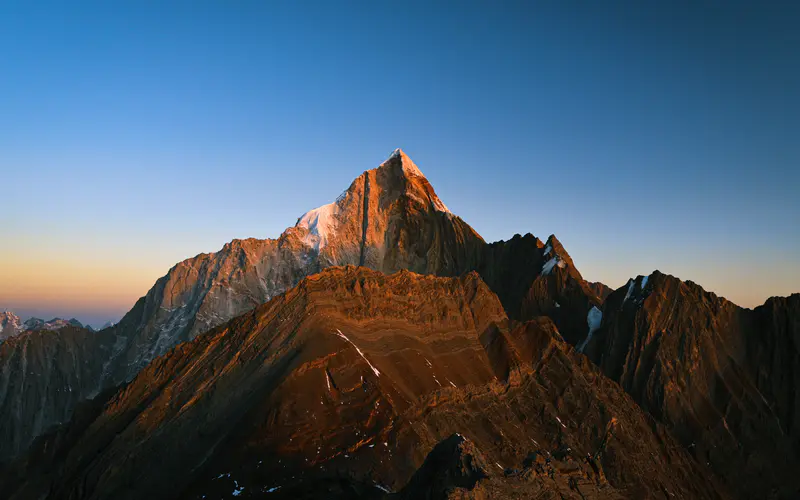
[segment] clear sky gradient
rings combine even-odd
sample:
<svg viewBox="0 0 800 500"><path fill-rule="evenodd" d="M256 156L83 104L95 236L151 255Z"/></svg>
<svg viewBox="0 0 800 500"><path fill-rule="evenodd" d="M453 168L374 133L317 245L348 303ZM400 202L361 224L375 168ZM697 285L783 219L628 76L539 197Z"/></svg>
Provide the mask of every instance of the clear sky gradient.
<svg viewBox="0 0 800 500"><path fill-rule="evenodd" d="M0 5L0 228L0 306L27 316L72 316L96 324L120 318L174 263L201 252L215 251L234 237L276 237L305 211L333 200L362 171L374 167L399 146L413 158L447 204L490 242L528 231L542 238L555 232L585 277L619 288L630 277L657 269L695 282L744 306L754 307L770 296L800 292L800 3L794 2L585 2L341 2L84 1L80 2L6 2Z"/></svg>

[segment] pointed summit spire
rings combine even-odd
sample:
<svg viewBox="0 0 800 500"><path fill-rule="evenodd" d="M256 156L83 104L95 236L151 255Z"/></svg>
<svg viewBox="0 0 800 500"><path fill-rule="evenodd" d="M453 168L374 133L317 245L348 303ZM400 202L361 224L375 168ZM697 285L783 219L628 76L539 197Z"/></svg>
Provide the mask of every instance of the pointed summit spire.
<svg viewBox="0 0 800 500"><path fill-rule="evenodd" d="M396 148L390 155L380 166L382 167L391 164L396 165L398 161L404 175L409 176L415 176L425 178L424 174L419 169L409 157L400 148Z"/></svg>
<svg viewBox="0 0 800 500"><path fill-rule="evenodd" d="M446 213L450 212L446 205L439 199L430 183L425 176L416 165L405 153L402 149L396 148L391 154L376 170L387 170L391 172L399 178L401 177L405 179L403 187L406 193L413 193L413 197L417 199L427 199L433 206L435 210Z"/></svg>

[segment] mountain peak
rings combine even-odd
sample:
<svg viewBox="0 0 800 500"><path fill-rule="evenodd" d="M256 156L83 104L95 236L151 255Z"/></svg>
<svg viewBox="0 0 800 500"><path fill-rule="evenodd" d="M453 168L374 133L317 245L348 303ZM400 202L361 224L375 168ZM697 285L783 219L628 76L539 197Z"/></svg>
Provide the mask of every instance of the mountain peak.
<svg viewBox="0 0 800 500"><path fill-rule="evenodd" d="M450 213L448 207L439 199L430 183L413 161L398 147L377 167L363 173L333 202L308 211L297 220L295 227L306 229L303 239L304 243L318 251L328 246L331 240L335 239L340 226L347 225L348 219L363 224L364 216L368 220L375 220L377 213L369 214L370 196L377 197L373 202L375 207L386 207L392 204L378 199L382 197L390 201L400 196L405 196L440 213ZM358 198L367 198L364 202L353 202Z"/></svg>
<svg viewBox="0 0 800 500"><path fill-rule="evenodd" d="M401 172L404 177L420 177L424 179L424 175L418 167L402 149L396 148L390 155L378 168L395 168L399 167Z"/></svg>

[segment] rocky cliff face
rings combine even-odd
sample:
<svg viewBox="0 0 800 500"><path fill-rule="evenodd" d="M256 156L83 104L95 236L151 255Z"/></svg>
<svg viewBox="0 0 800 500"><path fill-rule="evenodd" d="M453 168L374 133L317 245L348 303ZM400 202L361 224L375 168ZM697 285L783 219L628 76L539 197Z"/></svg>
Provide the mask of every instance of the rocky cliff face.
<svg viewBox="0 0 800 500"><path fill-rule="evenodd" d="M602 310L602 323L584 351L612 379L617 381L643 408L669 427L678 440L691 451L698 461L705 463L745 498L792 498L800 492L800 484L796 472L800 466L797 410L800 404L797 395L800 329L800 296L771 300L754 311L744 309L695 285L655 271L652 275L634 279L607 299Z"/></svg>
<svg viewBox="0 0 800 500"><path fill-rule="evenodd" d="M84 329L66 325L58 332L42 331L29 331L0 343L0 414L2 418L0 428L0 450L3 454L0 458L13 456L26 449L33 438L42 433L55 423L68 421L74 407L78 402L94 396L98 393L104 361L108 358L110 344L95 341L94 333Z"/></svg>
<svg viewBox="0 0 800 500"><path fill-rule="evenodd" d="M745 340L745 347L748 371L758 390L770 404L773 415L781 422L781 428L790 439L790 444L796 455L800 456L800 380L800 294L794 294L789 297L774 297L767 300L765 304L755 309L752 315L757 326L757 333L750 331Z"/></svg>
<svg viewBox="0 0 800 500"><path fill-rule="evenodd" d="M571 498L727 498L726 490L709 479L709 472L615 385L565 342L547 317L524 323L510 322L499 299L475 272L456 278L438 278L402 271L390 276L363 268L336 267L300 281L299 285L265 304L159 356L125 386L80 410L72 422L40 438L27 456L6 468L0 493L5 498L250 498L363 498L508 498L530 498L548 494Z"/></svg>
<svg viewBox="0 0 800 500"><path fill-rule="evenodd" d="M608 297L614 290L601 282L587 282L588 286L601 301L605 301Z"/></svg>

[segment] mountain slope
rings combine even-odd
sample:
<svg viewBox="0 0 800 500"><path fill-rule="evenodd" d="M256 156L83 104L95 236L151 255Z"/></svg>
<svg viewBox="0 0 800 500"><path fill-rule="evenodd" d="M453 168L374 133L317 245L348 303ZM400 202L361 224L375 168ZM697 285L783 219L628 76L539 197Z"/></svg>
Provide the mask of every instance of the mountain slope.
<svg viewBox="0 0 800 500"><path fill-rule="evenodd" d="M104 360L108 358L110 345L96 339L93 332L69 325L61 328L58 332L44 331L27 331L0 344L0 413L2 420L0 427L0 449L3 453L2 458L12 456L26 449L32 439L45 431L56 422L68 421L72 413L72 409L78 402L94 396L99 392Z"/></svg>
<svg viewBox="0 0 800 500"><path fill-rule="evenodd" d="M683 445L746 498L790 498L800 495L800 482L796 473L800 465L800 398L796 392L800 375L800 294L782 299L774 298L754 310L743 309L728 301L704 290L693 282L684 282L656 271L650 276L636 278L609 296L603 307L602 324L584 350L612 380L616 380L642 407L668 426Z"/></svg>
<svg viewBox="0 0 800 500"><path fill-rule="evenodd" d="M106 401L78 414L75 421L38 440L28 457L11 465L4 476L0 492L5 498L31 498L49 492L48 498L257 498L269 491L271 498L383 498L393 491L403 498L442 498L442 483L429 481L440 462L452 463L447 455L471 455L481 473L472 481L453 483L466 495L508 491L524 498L547 492L568 497L638 498L675 495L679 498L727 498L725 491L708 479L708 472L623 393L561 339L553 323L546 318L524 323L509 322L499 300L474 272L459 278L433 278L403 271L389 276L362 268L330 268L258 308L160 356ZM440 442L456 438L455 451L445 443L444 459L425 462L427 454L441 455ZM459 432L470 444L452 436Z"/></svg>

